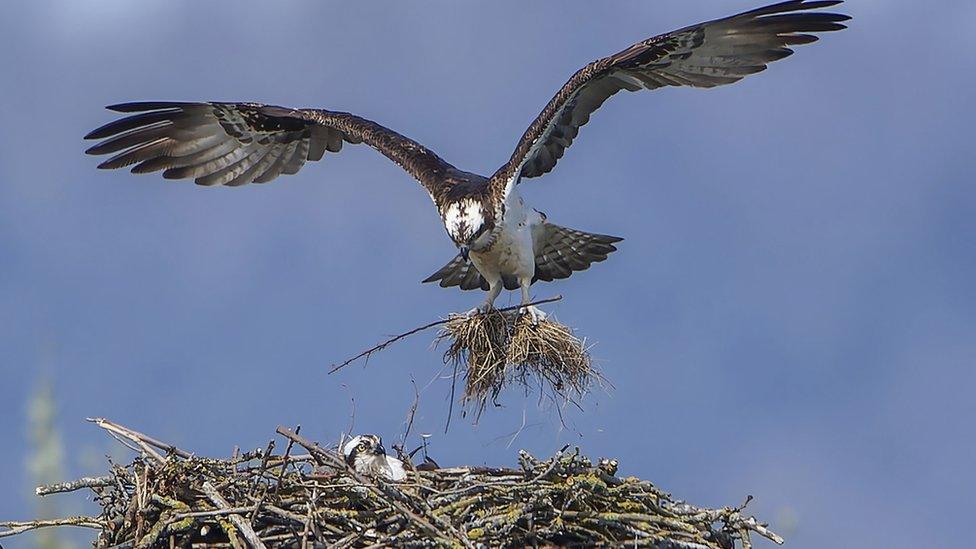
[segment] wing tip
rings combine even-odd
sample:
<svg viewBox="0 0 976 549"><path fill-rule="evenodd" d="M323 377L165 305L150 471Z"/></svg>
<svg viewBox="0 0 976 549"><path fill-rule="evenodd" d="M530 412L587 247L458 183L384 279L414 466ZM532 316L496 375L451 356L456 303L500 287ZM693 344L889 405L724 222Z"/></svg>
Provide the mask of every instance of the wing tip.
<svg viewBox="0 0 976 549"><path fill-rule="evenodd" d="M114 128L115 123L114 121L97 128L89 132L84 136L84 140L92 140L110 137L116 133L113 128ZM86 153L91 154L99 154L94 152L88 152L100 146L100 143L86 150Z"/></svg>
<svg viewBox="0 0 976 549"><path fill-rule="evenodd" d="M194 103L163 101L136 101L134 102L126 102L109 105L105 107L108 110L121 113L143 112L168 109L178 109Z"/></svg>
<svg viewBox="0 0 976 549"><path fill-rule="evenodd" d="M839 5L844 3L844 0L801 0L801 4L808 6L812 9L824 8Z"/></svg>
<svg viewBox="0 0 976 549"><path fill-rule="evenodd" d="M814 10L833 7L843 4L845 0L788 0L761 7L745 12L741 15L757 17L761 18L765 16L773 16L797 12ZM843 17L847 18L842 20L846 20L852 17L842 14L825 13L821 12L822 15L830 16Z"/></svg>
<svg viewBox="0 0 976 549"><path fill-rule="evenodd" d="M96 168L100 170L112 170L124 167L128 164L120 162L119 156L116 156L104 161L97 165Z"/></svg>
<svg viewBox="0 0 976 549"><path fill-rule="evenodd" d="M610 235L597 234L599 235L592 235L597 242L601 244L605 244L611 246L614 244L624 241L624 237L621 237Z"/></svg>

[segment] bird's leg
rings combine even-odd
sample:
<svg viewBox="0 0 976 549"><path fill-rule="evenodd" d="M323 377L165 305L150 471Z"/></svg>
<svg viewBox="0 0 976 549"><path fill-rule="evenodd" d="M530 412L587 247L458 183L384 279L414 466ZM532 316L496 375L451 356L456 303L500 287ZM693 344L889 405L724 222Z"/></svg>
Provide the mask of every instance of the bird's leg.
<svg viewBox="0 0 976 549"><path fill-rule="evenodd" d="M489 281L489 288L486 300L482 305L467 312L466 315L470 317L479 314L488 312L494 309L493 303L500 293L504 286L502 281L500 278L495 281Z"/></svg>
<svg viewBox="0 0 976 549"><path fill-rule="evenodd" d="M547 316L542 310L532 305L528 305L531 301L529 291L531 284L531 279L525 278L520 278L519 282L521 290L521 307L519 310L520 314L527 314L530 318L533 325L535 325L542 321L546 320Z"/></svg>

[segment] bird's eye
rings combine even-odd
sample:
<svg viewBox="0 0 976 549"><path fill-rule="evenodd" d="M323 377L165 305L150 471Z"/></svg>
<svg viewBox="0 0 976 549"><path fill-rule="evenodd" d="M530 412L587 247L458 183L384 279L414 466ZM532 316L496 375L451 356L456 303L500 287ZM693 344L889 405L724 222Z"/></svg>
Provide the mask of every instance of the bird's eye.
<svg viewBox="0 0 976 549"><path fill-rule="evenodd" d="M367 449L368 445L368 443L364 441L358 444L358 448L359 450L363 450Z"/></svg>

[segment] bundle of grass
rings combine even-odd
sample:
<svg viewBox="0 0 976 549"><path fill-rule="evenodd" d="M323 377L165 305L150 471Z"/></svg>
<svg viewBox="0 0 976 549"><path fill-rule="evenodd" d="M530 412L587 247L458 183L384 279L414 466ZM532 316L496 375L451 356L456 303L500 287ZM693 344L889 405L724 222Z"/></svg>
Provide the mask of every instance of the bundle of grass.
<svg viewBox="0 0 976 549"><path fill-rule="evenodd" d="M592 461L576 452L561 451L545 461L520 451L516 468L459 467L420 471L410 467L405 481L395 482L358 474L335 451L317 444L284 427L277 428L285 443L285 451L275 451L275 444L224 460L202 458L101 418L94 421L140 454L130 465L114 465L108 475L38 488L38 495L91 489L102 512L97 516L38 521L0 523L0 538L38 528L69 525L92 528L99 532L95 547L164 549L176 547L253 549L323 547L626 547L725 549L750 546L753 533L782 544L783 540L737 506L717 509L701 508L676 500L646 480L618 477L616 460Z"/></svg>
<svg viewBox="0 0 976 549"><path fill-rule="evenodd" d="M372 355L405 338L431 328L441 327L434 343L448 342L448 348L444 355L444 362L455 366L455 374L463 366L464 389L461 402L465 409L475 408L478 418L489 400L496 404L502 390L513 383L522 386L528 393L535 385L556 403L577 403L577 399L586 393L593 381L605 381L593 367L585 342L576 337L570 328L549 317L533 323L528 316L517 313L521 305L475 314L455 315L423 325L392 337L332 367L328 373L332 374L360 359L368 361ZM533 302L533 306L562 300L562 295Z"/></svg>
<svg viewBox="0 0 976 549"><path fill-rule="evenodd" d="M528 316L511 310L506 310L471 315L457 315L447 319L435 341L449 343L444 356L445 363L453 364L456 369L463 366L464 388L461 399L463 405L474 409L479 417L489 400L496 404L502 389L514 383L528 391L536 387L561 402L573 402L587 391L592 381L602 379L593 367L585 342L576 337L571 329L549 317L534 323Z"/></svg>

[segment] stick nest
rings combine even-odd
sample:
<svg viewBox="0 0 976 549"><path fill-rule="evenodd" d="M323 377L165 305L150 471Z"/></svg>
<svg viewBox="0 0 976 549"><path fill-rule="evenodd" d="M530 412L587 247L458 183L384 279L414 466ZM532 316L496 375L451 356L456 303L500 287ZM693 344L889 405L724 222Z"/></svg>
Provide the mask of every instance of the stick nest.
<svg viewBox="0 0 976 549"><path fill-rule="evenodd" d="M363 476L349 469L335 451L320 446L287 429L278 427L287 444L285 452L275 452L274 445L226 460L200 458L172 447L165 455L152 449L159 442L101 419L101 424L142 453L128 466L114 465L109 475L40 488L38 494L91 488L102 511L98 517L79 517L50 521L0 523L0 537L39 527L73 525L99 529L96 547L168 548L173 547L425 547L630 546L680 548L711 548L750 547L750 533L757 533L781 544L782 540L743 512L743 506L707 510L678 501L646 480L616 477L617 463L611 459L594 462L574 451L562 451L544 461L521 451L516 468L457 467L426 471L410 470L404 483Z"/></svg>
<svg viewBox="0 0 976 549"><path fill-rule="evenodd" d="M464 366L462 404L473 407L479 416L489 399L495 404L502 389L513 383L524 387L527 391L536 386L563 401L574 401L588 390L592 380L601 378L593 368L590 356L584 342L576 337L570 328L550 318L533 323L528 316L512 311L506 312L493 311L469 316L455 315L446 322L437 337L436 342L450 342L443 359L457 368Z"/></svg>

